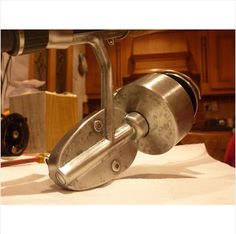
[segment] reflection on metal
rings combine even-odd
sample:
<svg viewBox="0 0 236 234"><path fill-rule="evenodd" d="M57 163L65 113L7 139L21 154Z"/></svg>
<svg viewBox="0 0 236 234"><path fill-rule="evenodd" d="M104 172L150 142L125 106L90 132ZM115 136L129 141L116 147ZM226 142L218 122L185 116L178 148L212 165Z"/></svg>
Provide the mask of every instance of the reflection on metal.
<svg viewBox="0 0 236 234"><path fill-rule="evenodd" d="M195 113L195 107L197 104L198 90L189 85L189 80L185 79L185 75L181 75L181 82L176 78L181 74L172 72L160 71L159 73L149 74L119 90L115 95L114 100L116 107L121 109L128 113L135 111L144 116L148 124L149 128L148 134L139 141L139 150L149 154L160 154L164 153L176 144L188 133L192 126L193 120Z"/></svg>
<svg viewBox="0 0 236 234"><path fill-rule="evenodd" d="M161 70L153 74L149 74L138 80L116 91L114 96L112 92L112 77L111 64L109 59L103 42L104 36L98 33L89 32L87 33L79 34L74 38L73 43L81 44L86 43L90 44L93 48L100 66L101 74L101 87L102 99L101 110L90 116L84 119L66 134L57 145L52 152L48 160L49 174L52 180L57 184L63 188L80 191L97 187L111 181L119 174L128 168L132 163L138 150L151 154L161 154L166 152L183 138L190 130L197 110L199 94L199 90L189 77L178 72ZM120 33L116 33L112 35L117 35Z"/></svg>

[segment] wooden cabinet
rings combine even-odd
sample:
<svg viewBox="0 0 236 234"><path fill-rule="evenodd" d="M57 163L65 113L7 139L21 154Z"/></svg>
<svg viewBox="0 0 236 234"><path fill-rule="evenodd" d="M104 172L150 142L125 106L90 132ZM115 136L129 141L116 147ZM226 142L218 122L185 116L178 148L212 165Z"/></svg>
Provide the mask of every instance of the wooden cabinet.
<svg viewBox="0 0 236 234"><path fill-rule="evenodd" d="M110 59L112 64L114 89L120 87L145 74L154 72L160 69L170 69L179 71L188 74L199 85L202 95L234 94L235 62L235 34L233 30L135 30L130 32L129 36L112 46L106 45ZM96 59L91 48L87 45L86 56L88 63L88 71L86 85L88 100L96 101L100 101L100 74Z"/></svg>
<svg viewBox="0 0 236 234"><path fill-rule="evenodd" d="M235 32L232 30L211 30L200 32L201 54L201 68L200 72L201 76L201 90L203 95L212 94L234 94L235 78Z"/></svg>
<svg viewBox="0 0 236 234"><path fill-rule="evenodd" d="M131 30L129 36L113 45L106 45L110 59L112 64L114 89L121 86L125 83L124 79L132 76L137 77L147 73L154 72L158 69L171 69L190 74L198 74L200 78L200 86L202 95L221 94L234 94L235 76L235 30ZM71 91L72 87L72 66L73 50L70 48L66 50L59 50L51 49L30 55L30 62L29 77L41 80L43 79L47 81L47 90L52 91ZM86 46L86 54L88 65L88 71L86 83L87 95L89 100L100 100L100 74L96 59L90 46ZM64 90L60 87L65 87Z"/></svg>
<svg viewBox="0 0 236 234"><path fill-rule="evenodd" d="M181 72L185 72L189 71L189 63L190 55L187 41L187 37L184 31L172 30L158 30L154 31L144 30L137 33L130 31L130 36L126 38L120 42L122 67L121 68L121 75L123 79L130 77L136 77L136 76L154 72L160 69L169 69L176 70Z"/></svg>
<svg viewBox="0 0 236 234"><path fill-rule="evenodd" d="M121 57L122 61L121 74L121 79L139 74L154 72L158 69L170 69L179 71L190 75L193 79L198 76L200 90L202 95L234 94L235 90L235 34L234 30L174 30L152 31L145 31L134 36L131 31L131 36L122 41L121 42Z"/></svg>

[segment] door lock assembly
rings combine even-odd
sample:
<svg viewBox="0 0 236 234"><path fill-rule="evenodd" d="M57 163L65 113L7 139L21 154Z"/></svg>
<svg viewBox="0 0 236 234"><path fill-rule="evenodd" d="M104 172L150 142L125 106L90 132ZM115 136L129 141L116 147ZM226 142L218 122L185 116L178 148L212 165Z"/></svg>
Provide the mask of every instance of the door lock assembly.
<svg viewBox="0 0 236 234"><path fill-rule="evenodd" d="M58 185L66 189L78 191L90 189L103 185L113 180L131 165L138 151L155 155L162 154L168 151L182 139L191 129L198 106L198 100L200 96L199 90L195 83L186 75L176 71L168 70L158 70L152 74L148 74L137 80L113 92L111 63L104 43L105 39L111 46L117 40L121 40L129 34L129 30L41 30L37 31L27 30L7 30L2 32L2 51L14 56L33 52L46 48L65 49L72 45L88 44L92 47L97 59L100 68L101 88L101 109L82 120L60 140L51 153L47 161L50 178Z"/></svg>
<svg viewBox="0 0 236 234"><path fill-rule="evenodd" d="M132 164L138 151L153 155L162 154L168 151L182 139L191 129L198 106L198 101L200 94L197 86L187 75L171 70L159 70L155 73L147 75L119 89L113 93L111 64L101 36L97 33L88 33L79 34L75 39L73 43L82 44L87 43L91 45L93 49L100 67L101 75L101 109L81 121L62 138L52 151L47 162L49 170L49 176L56 184L66 189L78 191L90 189L103 185L113 180Z"/></svg>

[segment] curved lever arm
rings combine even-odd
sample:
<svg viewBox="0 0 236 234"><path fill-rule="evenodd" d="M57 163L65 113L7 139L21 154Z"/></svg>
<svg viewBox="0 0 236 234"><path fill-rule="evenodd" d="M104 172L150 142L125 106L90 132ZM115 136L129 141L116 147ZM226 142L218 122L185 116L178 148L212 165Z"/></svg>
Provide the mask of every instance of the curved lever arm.
<svg viewBox="0 0 236 234"><path fill-rule="evenodd" d="M105 138L111 141L112 142L114 141L113 110L113 89L112 70L111 63L105 46L103 40L98 34L94 33L85 33L83 34L78 34L74 36L73 40L73 44L86 44L84 43L91 45L95 54L100 68L101 76L101 108L106 110L105 111L105 127L104 131L105 135Z"/></svg>

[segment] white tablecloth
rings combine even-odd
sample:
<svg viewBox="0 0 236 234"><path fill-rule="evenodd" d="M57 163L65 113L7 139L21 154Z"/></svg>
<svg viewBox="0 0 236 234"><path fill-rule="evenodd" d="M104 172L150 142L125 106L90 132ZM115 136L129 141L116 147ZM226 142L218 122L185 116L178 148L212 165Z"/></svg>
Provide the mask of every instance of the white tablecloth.
<svg viewBox="0 0 236 234"><path fill-rule="evenodd" d="M192 145L182 145L173 147L170 151L164 154L155 156L138 153L135 160L129 169L122 173L117 179L105 186L87 191L77 192L64 190L53 183L48 176L48 169L46 165L34 163L22 165L1 168L1 204L103 204L234 204L235 200L235 169L224 163L214 160L207 152L204 144L194 144Z"/></svg>

